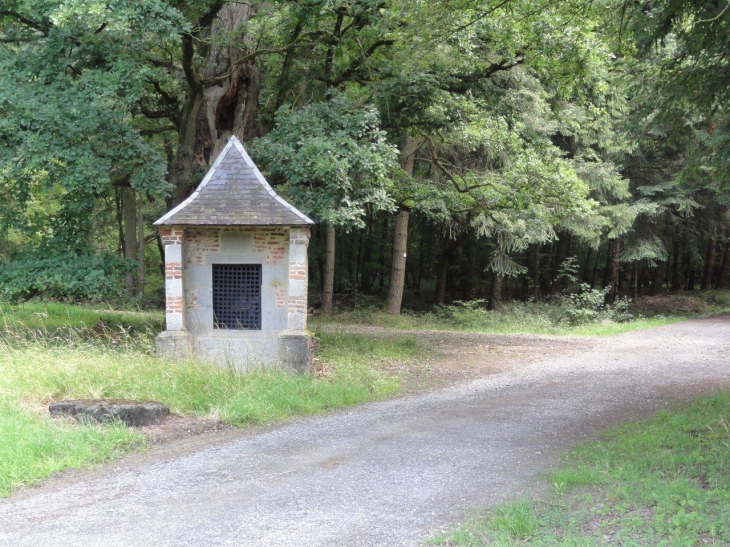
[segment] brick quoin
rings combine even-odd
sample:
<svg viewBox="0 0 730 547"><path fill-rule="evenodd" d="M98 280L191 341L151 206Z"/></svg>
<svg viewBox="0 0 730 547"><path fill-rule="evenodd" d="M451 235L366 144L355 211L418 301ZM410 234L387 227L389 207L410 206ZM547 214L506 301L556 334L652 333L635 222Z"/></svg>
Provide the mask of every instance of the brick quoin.
<svg viewBox="0 0 730 547"><path fill-rule="evenodd" d="M169 262L165 264L165 275L166 279L177 279L182 277L182 267L181 263L177 262Z"/></svg>
<svg viewBox="0 0 730 547"><path fill-rule="evenodd" d="M160 235L161 239L165 245L170 244L177 243L181 243L183 238L183 230L179 228L162 228L160 231Z"/></svg>
<svg viewBox="0 0 730 547"><path fill-rule="evenodd" d="M166 313L182 313L183 309L183 300L182 296L176 296L172 297L166 297Z"/></svg>

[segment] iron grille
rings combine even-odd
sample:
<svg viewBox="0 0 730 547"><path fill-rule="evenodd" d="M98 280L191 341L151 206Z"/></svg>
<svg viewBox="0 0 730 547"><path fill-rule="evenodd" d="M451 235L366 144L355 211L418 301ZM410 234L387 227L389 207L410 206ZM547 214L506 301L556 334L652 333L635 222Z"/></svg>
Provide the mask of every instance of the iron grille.
<svg viewBox="0 0 730 547"><path fill-rule="evenodd" d="M261 330L261 265L215 264L213 268L213 296L214 328L221 329L234 329Z"/></svg>

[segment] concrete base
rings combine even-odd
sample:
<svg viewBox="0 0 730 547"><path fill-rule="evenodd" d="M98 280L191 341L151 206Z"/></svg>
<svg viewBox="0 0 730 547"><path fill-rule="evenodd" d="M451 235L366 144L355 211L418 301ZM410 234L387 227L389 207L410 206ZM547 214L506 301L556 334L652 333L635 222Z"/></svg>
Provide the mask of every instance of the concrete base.
<svg viewBox="0 0 730 547"><path fill-rule="evenodd" d="M192 340L191 335L186 331L176 330L174 331L164 331L157 336L156 341L157 351L158 355L175 361L183 361L191 358L192 344Z"/></svg>
<svg viewBox="0 0 730 547"><path fill-rule="evenodd" d="M291 368L298 372L303 372L308 370L311 364L312 358L311 343L312 345L311 336L307 333L303 331L284 331L279 334L278 349L278 356L280 364Z"/></svg>

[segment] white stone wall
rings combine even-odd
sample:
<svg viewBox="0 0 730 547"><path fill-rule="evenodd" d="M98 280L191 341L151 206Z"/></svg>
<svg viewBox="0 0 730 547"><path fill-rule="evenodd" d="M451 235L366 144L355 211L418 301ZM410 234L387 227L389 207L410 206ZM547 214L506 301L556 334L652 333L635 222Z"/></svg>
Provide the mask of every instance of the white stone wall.
<svg viewBox="0 0 730 547"><path fill-rule="evenodd" d="M257 365L276 363L278 334L288 328L289 306L289 229L285 227L259 228L218 228L192 227L185 230L184 258L183 263L185 326L192 335L196 352L201 358L221 364L244 368ZM247 330L215 329L213 321L212 278L212 264L260 264L262 268L262 322L260 331Z"/></svg>

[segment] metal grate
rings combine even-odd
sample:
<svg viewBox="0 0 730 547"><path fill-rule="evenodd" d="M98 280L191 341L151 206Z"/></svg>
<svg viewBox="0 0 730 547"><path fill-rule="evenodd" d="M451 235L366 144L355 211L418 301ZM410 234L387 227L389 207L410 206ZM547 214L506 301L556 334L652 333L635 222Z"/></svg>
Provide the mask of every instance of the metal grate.
<svg viewBox="0 0 730 547"><path fill-rule="evenodd" d="M221 329L234 329L261 330L261 265L215 264L213 268L213 294L214 328Z"/></svg>

